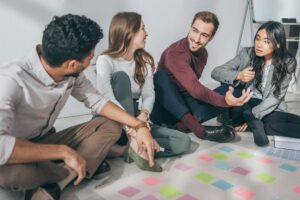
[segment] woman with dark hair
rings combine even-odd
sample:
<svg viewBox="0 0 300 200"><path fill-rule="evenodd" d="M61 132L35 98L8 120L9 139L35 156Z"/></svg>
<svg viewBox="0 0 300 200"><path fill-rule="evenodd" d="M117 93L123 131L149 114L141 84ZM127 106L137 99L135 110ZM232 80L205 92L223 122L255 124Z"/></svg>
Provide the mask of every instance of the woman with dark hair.
<svg viewBox="0 0 300 200"><path fill-rule="evenodd" d="M278 135L292 137L300 137L299 131L300 129L300 117L286 112L287 110L287 105L285 101L285 97L289 84L296 69L296 60L288 51L286 47L286 39L283 25L279 22L269 21L260 26L254 38L255 46L242 49L240 53L234 58L221 66L215 68L212 72L212 77L222 83L229 84L239 88L250 88L253 92L252 98L248 103L241 107L231 108L229 113L232 119L236 130L241 132L246 130L248 126L253 133L255 143L259 146L267 145L269 142L267 135Z"/></svg>
<svg viewBox="0 0 300 200"><path fill-rule="evenodd" d="M133 12L122 12L115 15L111 22L109 30L109 47L98 57L96 71L97 69L97 86L103 95L142 121L149 122L149 115L152 110L155 98L153 82L153 74L155 70L153 57L144 49L147 35L141 15ZM150 124L153 138L157 140L158 144L163 147L164 151L158 151L155 156L163 157L181 154L189 149L191 141L189 136L184 133L164 127L161 127L154 124ZM152 167L148 166L145 152L138 154L136 141L134 140L135 130L125 128L129 139L129 148L125 156L125 161L133 160L141 169L152 171L162 171L161 167L157 163ZM119 143L127 143L126 137L120 138Z"/></svg>

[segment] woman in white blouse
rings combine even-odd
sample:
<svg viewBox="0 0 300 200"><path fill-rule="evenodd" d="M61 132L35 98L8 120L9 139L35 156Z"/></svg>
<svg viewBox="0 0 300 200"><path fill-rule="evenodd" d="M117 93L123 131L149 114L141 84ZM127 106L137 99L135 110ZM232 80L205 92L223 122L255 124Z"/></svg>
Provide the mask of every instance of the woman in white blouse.
<svg viewBox="0 0 300 200"><path fill-rule="evenodd" d="M148 52L144 50L146 41L147 33L140 14L132 12L122 12L116 14L112 19L109 30L109 47L98 57L96 69L97 73L97 88L101 91L103 95L130 113L136 116L142 121L149 122L149 115L152 110L155 98L153 80L153 74L155 70L153 57ZM184 133L166 127L162 127L150 123L152 135L161 147L156 153L156 157L164 157L176 155L186 152L190 147L191 140L189 136ZM154 166L149 167L146 159L145 152L138 153L136 142L129 138L134 137L135 131L131 129L127 129L130 146L124 157L126 162L134 161L140 169L152 171L162 171L161 167L156 162ZM119 143L126 143L124 140Z"/></svg>

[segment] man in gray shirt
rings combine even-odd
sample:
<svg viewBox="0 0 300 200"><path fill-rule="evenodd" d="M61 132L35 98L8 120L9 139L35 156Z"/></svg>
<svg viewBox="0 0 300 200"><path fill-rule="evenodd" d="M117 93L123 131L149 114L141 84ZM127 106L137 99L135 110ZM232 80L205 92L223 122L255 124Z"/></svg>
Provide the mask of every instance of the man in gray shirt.
<svg viewBox="0 0 300 200"><path fill-rule="evenodd" d="M26 190L26 199L59 199L60 191L73 180L75 185L79 184L83 178L92 176L109 151L111 146L120 138L122 123L131 128L135 135L131 137L137 140L140 149L146 149L149 160L149 165L153 165L153 154L155 143L145 123L133 117L99 94L86 77L83 72L89 65L94 53L95 46L103 36L100 27L93 21L83 16L69 14L59 17L55 17L47 26L43 33L42 45L37 45L27 58L0 67L0 188L9 189ZM70 95L82 102L96 114L101 115L88 122L77 125L56 133L51 131L54 123ZM62 160L65 165L58 165L53 160Z"/></svg>

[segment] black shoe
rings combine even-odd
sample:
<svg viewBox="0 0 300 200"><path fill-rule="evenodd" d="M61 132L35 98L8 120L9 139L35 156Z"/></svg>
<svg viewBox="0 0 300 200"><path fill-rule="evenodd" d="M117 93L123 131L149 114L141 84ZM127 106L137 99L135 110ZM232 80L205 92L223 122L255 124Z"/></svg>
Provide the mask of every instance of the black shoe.
<svg viewBox="0 0 300 200"><path fill-rule="evenodd" d="M110 171L111 168L110 167L109 163L105 160L103 160L103 161L99 166L95 172L93 176L96 176L103 173Z"/></svg>
<svg viewBox="0 0 300 200"><path fill-rule="evenodd" d="M203 139L218 142L222 143L227 142L228 142L232 141L235 137L235 131L232 127L224 125L220 126L204 126L205 130L204 135L200 138Z"/></svg>
<svg viewBox="0 0 300 200"><path fill-rule="evenodd" d="M59 187L56 183L51 183L53 184L49 184L43 185L38 188L34 190L30 190L26 191L25 198L25 200L58 200L60 199L61 191Z"/></svg>

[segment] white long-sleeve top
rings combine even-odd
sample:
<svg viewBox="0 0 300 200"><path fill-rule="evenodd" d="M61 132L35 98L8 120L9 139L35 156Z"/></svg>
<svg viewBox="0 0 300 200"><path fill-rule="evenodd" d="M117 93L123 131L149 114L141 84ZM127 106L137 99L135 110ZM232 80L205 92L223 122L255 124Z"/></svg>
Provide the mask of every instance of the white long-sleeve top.
<svg viewBox="0 0 300 200"><path fill-rule="evenodd" d="M98 57L96 65L97 77L97 88L103 96L107 98L115 103L121 107L123 107L119 103L115 98L111 84L111 78L113 73L120 71L124 72L129 76L131 84L131 89L133 97L137 99L141 97L142 102L141 103L141 109L146 109L151 113L153 106L155 98L153 79L153 74L150 65L147 65L148 74L145 78L145 82L142 88L134 81L135 60L128 61L122 58L112 58L107 55L102 55Z"/></svg>

